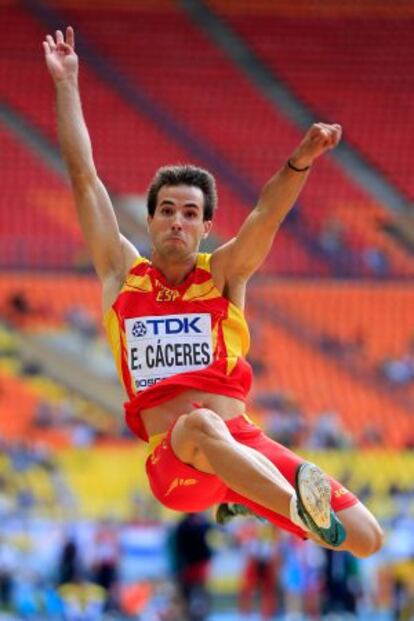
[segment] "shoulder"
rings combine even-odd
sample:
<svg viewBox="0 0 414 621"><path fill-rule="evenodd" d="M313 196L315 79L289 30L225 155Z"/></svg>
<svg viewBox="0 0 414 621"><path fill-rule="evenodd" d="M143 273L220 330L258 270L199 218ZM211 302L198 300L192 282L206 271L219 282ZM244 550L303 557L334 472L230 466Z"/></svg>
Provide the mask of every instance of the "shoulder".
<svg viewBox="0 0 414 621"><path fill-rule="evenodd" d="M217 288L226 299L242 310L244 310L247 279L239 275L233 274L231 267L231 255L234 242L233 238L215 250L212 254L210 260L210 270L214 281Z"/></svg>
<svg viewBox="0 0 414 621"><path fill-rule="evenodd" d="M103 310L104 314L113 305L124 286L127 282L130 276L137 276L145 272L147 268L152 266L151 262L146 258L138 254L133 261L126 273L121 276L114 274L108 275L102 282L102 294Z"/></svg>

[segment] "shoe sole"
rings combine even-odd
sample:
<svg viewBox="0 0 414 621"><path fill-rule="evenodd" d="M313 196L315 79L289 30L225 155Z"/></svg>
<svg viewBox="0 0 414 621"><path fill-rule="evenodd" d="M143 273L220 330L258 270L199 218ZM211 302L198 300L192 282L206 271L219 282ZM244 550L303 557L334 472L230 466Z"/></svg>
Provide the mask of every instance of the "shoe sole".
<svg viewBox="0 0 414 621"><path fill-rule="evenodd" d="M314 464L305 462L298 469L296 475L296 490L299 502L306 515L310 517L319 529L329 529L331 525L331 488L330 483L323 471Z"/></svg>

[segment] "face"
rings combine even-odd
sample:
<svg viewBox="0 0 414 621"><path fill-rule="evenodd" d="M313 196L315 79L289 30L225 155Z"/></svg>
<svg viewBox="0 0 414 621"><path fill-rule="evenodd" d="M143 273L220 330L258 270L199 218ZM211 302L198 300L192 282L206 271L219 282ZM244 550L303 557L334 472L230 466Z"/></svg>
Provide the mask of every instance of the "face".
<svg viewBox="0 0 414 621"><path fill-rule="evenodd" d="M197 252L202 239L207 237L212 225L212 221L203 221L204 196L202 190L194 186L180 185L178 186L163 186L159 191L154 216L148 216L148 227L154 250L162 256L179 259L187 257Z"/></svg>

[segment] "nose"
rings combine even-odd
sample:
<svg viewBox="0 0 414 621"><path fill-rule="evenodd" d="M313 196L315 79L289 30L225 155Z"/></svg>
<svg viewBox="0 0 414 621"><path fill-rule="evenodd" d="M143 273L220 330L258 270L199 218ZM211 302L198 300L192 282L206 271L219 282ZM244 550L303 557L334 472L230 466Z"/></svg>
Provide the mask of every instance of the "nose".
<svg viewBox="0 0 414 621"><path fill-rule="evenodd" d="M178 213L176 213L173 218L172 220L171 227L174 231L182 230L182 226L181 215Z"/></svg>

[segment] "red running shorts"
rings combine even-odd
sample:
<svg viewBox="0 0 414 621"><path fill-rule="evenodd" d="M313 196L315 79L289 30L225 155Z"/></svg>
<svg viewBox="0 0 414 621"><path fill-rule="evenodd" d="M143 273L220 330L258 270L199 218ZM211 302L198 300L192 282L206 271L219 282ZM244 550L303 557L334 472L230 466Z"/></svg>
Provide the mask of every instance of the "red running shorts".
<svg viewBox="0 0 414 621"><path fill-rule="evenodd" d="M233 491L215 475L202 472L178 459L172 450L171 441L172 425L169 431L151 453L146 462L146 470L152 492L159 502L168 508L182 512L201 512L216 504L227 502L241 503L277 526L302 538L306 537L306 533L287 518L256 503ZM279 470L284 477L294 486L296 469L304 460L288 449L267 437L260 428L241 415L225 422L235 440L258 451L268 458ZM332 493L331 500L333 511L338 512L356 504L358 500L353 494L330 476Z"/></svg>

